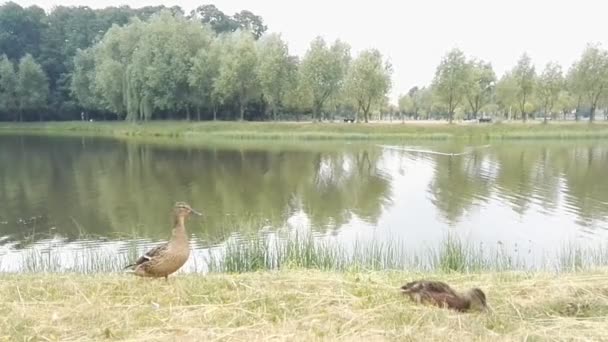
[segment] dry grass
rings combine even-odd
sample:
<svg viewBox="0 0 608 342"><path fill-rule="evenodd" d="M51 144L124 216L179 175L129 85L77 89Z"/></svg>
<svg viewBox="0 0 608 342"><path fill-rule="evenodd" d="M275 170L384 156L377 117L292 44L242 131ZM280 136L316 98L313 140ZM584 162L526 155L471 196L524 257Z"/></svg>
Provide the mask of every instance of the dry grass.
<svg viewBox="0 0 608 342"><path fill-rule="evenodd" d="M525 340L600 340L608 338L608 275L606 268L587 272L554 274L545 273L417 274L401 272L344 273L294 270L275 272L247 273L238 275L218 274L208 276L181 275L170 278L169 283L163 280L141 279L119 274L93 275L2 275L0 281L0 340L21 341L125 340L132 341L174 340L185 341L239 341L243 340L300 341L329 340L471 341L482 340L520 341ZM412 304L398 292L398 287L407 281L421 277L443 279L458 288L479 286L486 292L493 314L460 314L442 309Z"/></svg>

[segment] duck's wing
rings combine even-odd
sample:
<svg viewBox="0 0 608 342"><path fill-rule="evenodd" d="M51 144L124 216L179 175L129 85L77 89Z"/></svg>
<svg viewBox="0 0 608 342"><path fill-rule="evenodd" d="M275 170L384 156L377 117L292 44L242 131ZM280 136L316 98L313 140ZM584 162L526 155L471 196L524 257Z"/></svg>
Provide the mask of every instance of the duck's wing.
<svg viewBox="0 0 608 342"><path fill-rule="evenodd" d="M418 281L413 281L406 284L401 287L402 292L408 293L415 292L422 292L422 291L430 293L443 293L452 295L456 295L454 291L448 284L438 281L416 280Z"/></svg>
<svg viewBox="0 0 608 342"><path fill-rule="evenodd" d="M131 267L137 266L145 263L165 253L168 247L168 243L164 243L151 249L144 254L136 260L136 262L125 267L125 269Z"/></svg>

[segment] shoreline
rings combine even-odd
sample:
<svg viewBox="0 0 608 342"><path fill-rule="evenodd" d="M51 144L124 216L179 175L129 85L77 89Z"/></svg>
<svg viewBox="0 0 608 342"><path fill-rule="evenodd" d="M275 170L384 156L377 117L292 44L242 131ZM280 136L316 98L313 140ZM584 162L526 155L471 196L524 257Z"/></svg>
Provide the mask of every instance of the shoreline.
<svg viewBox="0 0 608 342"><path fill-rule="evenodd" d="M530 338L537 340L599 340L606 337L606 316L608 312L607 274L605 267L589 271L557 274L548 272L418 273L400 271L336 272L292 270L235 274L213 274L206 276L177 274L169 277L169 281L137 278L131 275L113 274L84 275L80 274L0 274L0 309L6 314L0 322L0 340L98 340L105 339L139 341L178 339L187 341L216 339L297 341L312 340L423 340L428 341L451 340L523 340ZM457 313L446 309L414 304L400 293L397 288L409 281L422 278L445 281L458 290L479 286L486 294L491 313Z"/></svg>
<svg viewBox="0 0 608 342"><path fill-rule="evenodd" d="M450 125L442 122L372 123L368 124L296 122L232 122L228 121L218 122L154 121L142 123L118 122L92 122L71 121L67 122L41 122L22 123L0 122L0 134L34 134L75 136L97 136L121 138L147 138L151 139L166 138L193 141L246 140L317 141L388 141L411 140L435 140L440 141L459 140L482 141L502 140L579 139L608 139L608 123L598 122L591 124L584 122L568 122L543 124L539 123L509 123L477 124L459 123Z"/></svg>

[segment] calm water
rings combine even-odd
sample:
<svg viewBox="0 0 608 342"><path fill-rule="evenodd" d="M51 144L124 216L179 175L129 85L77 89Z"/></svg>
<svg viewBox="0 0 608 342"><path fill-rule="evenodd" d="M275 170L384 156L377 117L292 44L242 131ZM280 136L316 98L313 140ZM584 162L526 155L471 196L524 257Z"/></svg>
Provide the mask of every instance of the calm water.
<svg viewBox="0 0 608 342"><path fill-rule="evenodd" d="M525 252L534 260L558 251L568 240L589 243L605 241L608 236L608 142L522 142L496 143L486 146L472 146L425 142L416 145L325 143L242 143L229 146L173 146L119 141L108 139L0 135L0 271L18 271L23 269L25 256L33 251L56 255L53 260L68 269L78 262L78 252L96 250L125 256L134 245L141 250L166 238L170 232L169 212L174 201L183 200L205 213L204 219L192 219L188 225L196 252L184 270L198 270L205 261L205 256L235 234L282 229L307 231L346 243L358 240L401 240L406 248L416 250L438 244L450 231L471 242L491 246L505 246L517 253ZM411 151L407 149L463 154L451 155Z"/></svg>

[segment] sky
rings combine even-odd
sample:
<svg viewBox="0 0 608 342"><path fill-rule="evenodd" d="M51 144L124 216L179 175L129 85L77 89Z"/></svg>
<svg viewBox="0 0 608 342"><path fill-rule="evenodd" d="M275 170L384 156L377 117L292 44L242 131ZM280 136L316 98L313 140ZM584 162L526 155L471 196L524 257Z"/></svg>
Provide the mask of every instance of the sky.
<svg viewBox="0 0 608 342"><path fill-rule="evenodd" d="M530 55L540 73L547 62L553 61L561 64L565 72L579 56L588 42L601 43L604 47L608 46L608 30L606 13L608 3L601 0L513 0L509 1L489 0L377 0L373 1L319 0L290 1L284 0L135 0L13 0L23 6L36 5L48 10L57 5L81 5L96 8L127 4L133 7L151 5L180 6L187 12L202 4L211 3L229 15L244 9L249 10L262 17L271 32L279 32L288 43L292 54L303 55L314 37L321 36L330 42L339 38L351 45L353 56L363 49L377 48L393 65L393 85L390 96L395 104L399 94L406 93L412 86L424 86L431 83L435 70L443 55L453 48L459 48L469 57L475 57L491 62L498 77L514 66L524 51Z"/></svg>

